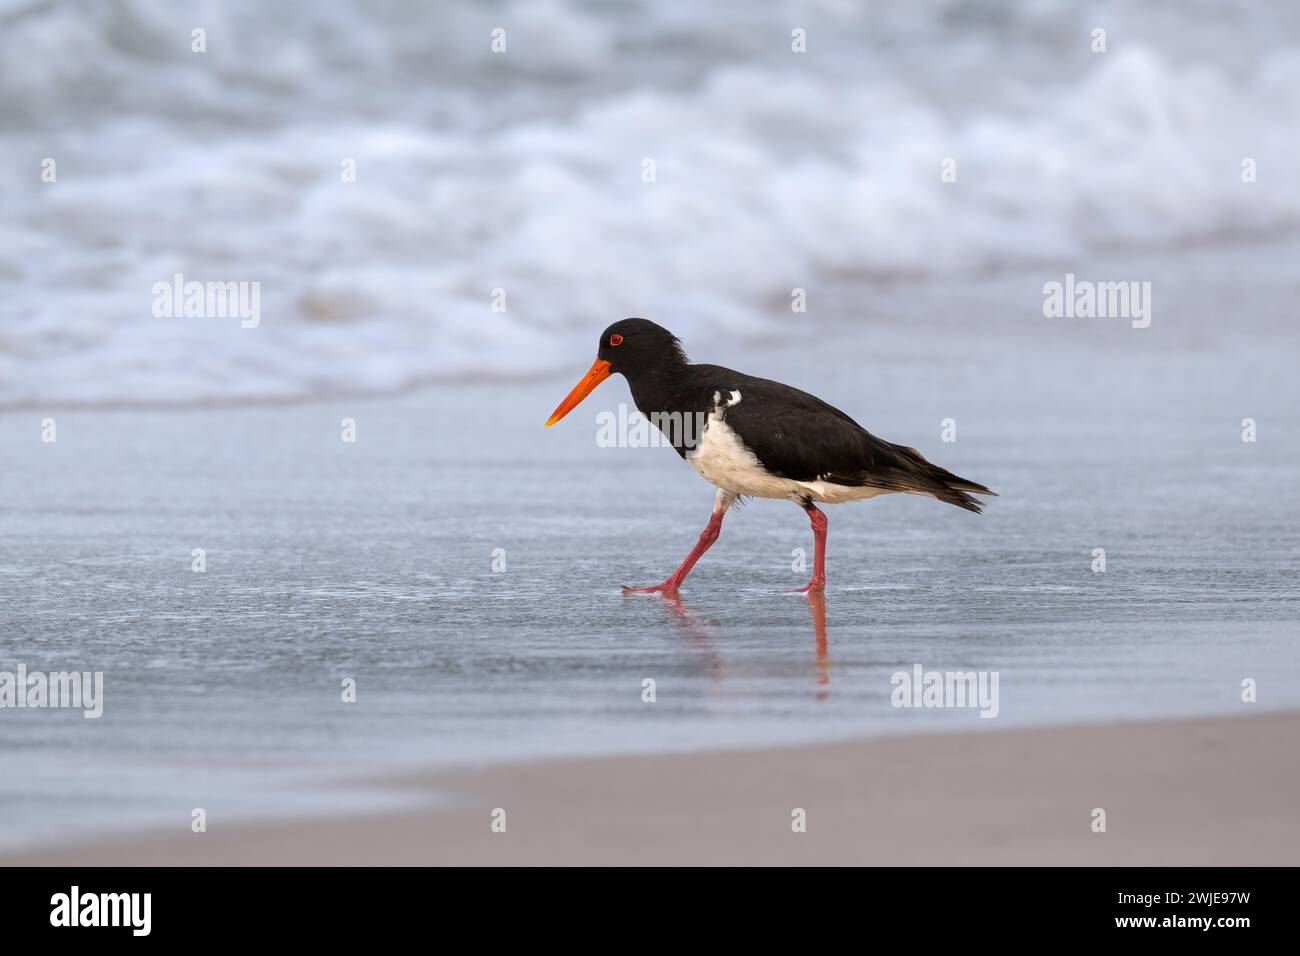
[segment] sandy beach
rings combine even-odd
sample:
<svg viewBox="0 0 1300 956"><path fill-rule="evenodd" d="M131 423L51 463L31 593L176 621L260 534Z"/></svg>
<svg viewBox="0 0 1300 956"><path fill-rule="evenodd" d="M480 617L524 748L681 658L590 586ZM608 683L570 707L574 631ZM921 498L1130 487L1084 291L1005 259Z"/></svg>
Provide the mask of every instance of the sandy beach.
<svg viewBox="0 0 1300 956"><path fill-rule="evenodd" d="M1300 713L1279 713L1245 717L1159 721L877 739L791 748L532 762L396 777L386 785L430 798L428 807L393 814L212 827L206 833L172 832L0 857L4 865L723 865L1044 865L1294 865L1300 856L1300 770L1293 758ZM1092 832L1095 808L1106 810L1106 833ZM806 833L792 832L794 809L806 811ZM492 831L493 812L505 810L505 832Z"/></svg>
<svg viewBox="0 0 1300 956"><path fill-rule="evenodd" d="M0 670L103 672L103 717L53 709L0 712L0 855L123 839L150 827L179 827L180 849L204 859L285 861L526 859L530 861L786 859L789 820L793 806L810 811L805 853L830 860L1023 859L1039 837L1025 821L1047 820L1036 858L1051 861L1060 844L1093 854L1086 812L1107 804L1082 770L1040 793L1041 760L1007 764L1005 736L1028 728L1242 715L1242 681L1252 680L1270 711L1300 711L1296 548L1300 496L1286 480L1300 461L1284 350L1245 351L1238 364L1259 374L1224 377L1219 354L1196 349L1071 349L1071 378L1046 359L1040 375L1014 361L970 363L964 339L946 340L943 354L909 352L907 336L876 333L854 345L860 365L880 370L866 390L852 383L848 340L808 346L830 374L818 389L894 436L924 435L959 393L969 429L958 444L922 443L954 469L985 478L1004 495L981 517L901 494L833 512L824 628L803 598L782 591L808 580L796 558L811 545L806 518L787 502L749 502L684 587L680 604L620 594L619 584L660 580L696 536L712 490L670 450L597 446L595 415L627 399L623 382L612 383L588 417L551 430L541 424L572 379L432 387L397 396L266 406L58 410L58 443L41 443L38 416L0 413ZM1163 802L1194 793L1207 768L1154 740L1130 765L1098 762L1092 776L1122 780L1163 827L1179 819ZM968 708L892 707L893 674L924 670L999 674L1001 700L996 721ZM1261 821L1253 789L1196 841L1170 838L1171 852L1283 852L1275 839L1236 839L1230 828ZM392 794L464 796L461 808L366 826L349 821L393 811ZM339 829L309 825L294 848L255 829L235 837L234 822L317 818L328 813ZM804 361L763 353L745 364L794 383L818 380ZM1270 423L1266 441L1243 445L1221 410L1241 405ZM1144 859L1143 837L1112 812L1106 852ZM372 794L364 782L416 768L427 778ZM1078 416L1075 380L1111 382ZM493 806L508 809L507 837L480 830ZM1145 771L1171 759L1182 776L1170 787ZM1079 834L1054 821L1074 818L1062 798L1084 801ZM207 810L209 833L188 833L193 807ZM883 741L958 732L952 744ZM895 805L919 814L917 833L900 826ZM1052 730L1022 738L1058 754ZM358 422L357 443L339 440L344 419ZM642 701L644 680L657 681L656 703ZM816 745L876 738L845 751ZM1098 547L1110 560L1105 574L1092 569ZM709 841L694 834L718 810ZM1037 794L1033 812L1008 794ZM146 859L172 859L166 840ZM467 776L450 767L502 767Z"/></svg>

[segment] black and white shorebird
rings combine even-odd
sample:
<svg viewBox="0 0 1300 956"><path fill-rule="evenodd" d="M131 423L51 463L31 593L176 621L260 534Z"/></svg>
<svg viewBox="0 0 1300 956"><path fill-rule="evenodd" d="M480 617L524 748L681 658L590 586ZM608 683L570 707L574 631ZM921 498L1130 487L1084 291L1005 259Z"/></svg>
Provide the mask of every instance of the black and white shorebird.
<svg viewBox="0 0 1300 956"><path fill-rule="evenodd" d="M930 463L917 450L876 438L844 413L812 395L795 388L714 365L689 363L679 340L669 331L643 318L629 318L613 324L602 333L595 363L546 421L548 427L560 420L611 374L624 374L639 412L661 430L684 459L718 489L711 517L695 548L663 583L624 591L675 593L700 557L717 539L726 510L742 497L785 499L799 504L809 516L815 540L814 568L809 584L797 591L808 593L824 591L827 518L815 503L843 503L897 492L926 495L979 514L983 504L972 495L996 495L990 489Z"/></svg>

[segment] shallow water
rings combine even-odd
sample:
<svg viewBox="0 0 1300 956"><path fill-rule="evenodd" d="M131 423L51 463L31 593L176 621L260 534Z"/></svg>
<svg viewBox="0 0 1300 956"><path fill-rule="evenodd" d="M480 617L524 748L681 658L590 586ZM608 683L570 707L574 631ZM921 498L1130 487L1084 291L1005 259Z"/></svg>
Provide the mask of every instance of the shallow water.
<svg viewBox="0 0 1300 956"><path fill-rule="evenodd" d="M712 490L667 448L597 448L595 415L629 400L617 378L552 430L541 423L590 360L578 353L564 379L435 387L392 398L179 410L40 410L0 413L0 669L104 671L105 716L90 721L71 711L0 711L0 842L13 843L120 825L186 826L196 805L213 817L377 806L392 798L355 789L295 790L295 780L345 778L398 761L453 762L565 753L622 752L1175 714L1230 713L1300 705L1300 433L1292 313L1297 278L1270 267L1279 250L1211 248L1125 262L1164 291L1151 328L1042 318L1039 273L1007 272L949 286L929 282L831 290L799 341L745 342L697 356L809 387L877 431L1001 492L982 517L910 495L832 508L824 643L807 600L780 592L806 580L791 564L812 543L803 514L787 502L751 502L727 516L721 539L690 576L679 604L620 594L619 584L659 581L691 546L709 511ZM917 666L940 671L997 671L1000 712L892 707L891 675ZM1240 421L1257 419L1258 442L1242 443ZM1258 704L1241 703L1243 679L1257 681ZM55 418L57 442L41 443L42 418ZM342 418L356 419L356 444L340 440ZM341 702L341 681L356 679L358 702ZM191 571L191 549L206 549L207 572ZM956 419L957 442L940 441L941 421ZM1106 549L1106 572L1093 573L1093 549ZM642 702L644 679L655 680L656 701Z"/></svg>

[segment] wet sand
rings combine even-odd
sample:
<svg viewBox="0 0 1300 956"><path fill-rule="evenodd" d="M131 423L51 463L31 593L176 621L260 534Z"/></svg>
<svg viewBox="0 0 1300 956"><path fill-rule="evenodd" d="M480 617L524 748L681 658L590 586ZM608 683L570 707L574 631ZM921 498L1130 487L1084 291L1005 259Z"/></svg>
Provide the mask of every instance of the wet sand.
<svg viewBox="0 0 1300 956"><path fill-rule="evenodd" d="M859 865L1279 865L1300 863L1300 769L1293 757L1300 713L933 735L742 751L560 760L403 775L383 783L429 800L427 806L391 814L258 823L228 828L216 819L202 835L181 828L103 843L0 856L5 865L511 865ZM1106 810L1106 832L1091 829L1096 808ZM806 833L791 829L796 808L806 813ZM505 832L493 832L493 813L505 810Z"/></svg>
<svg viewBox="0 0 1300 956"><path fill-rule="evenodd" d="M363 780L402 772L619 755L632 778L645 766L712 768L713 756L644 763L638 753L709 753L973 730L983 736L1025 727L1239 715L1242 681L1256 682L1261 707L1300 711L1300 486L1299 385L1288 363L1295 332L1282 321L1295 284L1266 254L1206 247L1183 254L1077 263L1079 275L1150 275L1167 297L1150 329L1045 321L1039 272L1010 271L968 284L903 283L823 312L802 341L687 342L697 360L720 361L813 390L878 432L1002 493L981 517L909 495L832 509L824 623L788 588L805 583L811 538L803 512L787 502L753 500L727 518L721 538L684 585L681 605L620 594L619 586L661 580L697 538L714 491L668 448L601 445L597 417L629 401L625 381L608 382L556 429L541 424L590 359L584 348L569 371L541 381L447 383L405 393L274 405L0 411L0 669L104 672L106 701L102 720L55 709L0 713L0 854L188 822L191 807L206 808L215 838L241 821L389 813L392 802L306 784L345 772ZM929 670L999 674L1001 701L996 721L968 709L893 708L892 674ZM524 833L558 833L571 853L588 844L546 817ZM41 441L44 416L57 419L57 443ZM1246 415L1259 422L1258 442L1241 440ZM946 418L961 420L956 443L939 434ZM640 698L645 678L659 686L653 707ZM1220 321L1222 301L1239 304L1234 323ZM356 704L341 696L345 679L357 681ZM343 440L343 420L357 422L356 443Z"/></svg>

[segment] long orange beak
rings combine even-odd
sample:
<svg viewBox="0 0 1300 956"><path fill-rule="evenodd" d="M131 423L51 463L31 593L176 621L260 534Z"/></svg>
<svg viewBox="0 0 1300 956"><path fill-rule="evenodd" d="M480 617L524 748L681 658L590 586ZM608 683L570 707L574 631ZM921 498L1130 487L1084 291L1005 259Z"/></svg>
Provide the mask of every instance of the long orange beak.
<svg viewBox="0 0 1300 956"><path fill-rule="evenodd" d="M560 420L582 401L591 391L611 374L610 362L597 358L589 370L559 405L545 423L548 428Z"/></svg>

